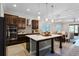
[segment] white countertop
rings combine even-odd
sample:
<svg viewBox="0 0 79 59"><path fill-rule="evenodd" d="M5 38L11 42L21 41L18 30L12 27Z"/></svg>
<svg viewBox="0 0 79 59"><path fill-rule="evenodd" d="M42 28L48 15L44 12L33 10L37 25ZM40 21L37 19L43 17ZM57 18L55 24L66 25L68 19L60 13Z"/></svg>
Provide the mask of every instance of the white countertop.
<svg viewBox="0 0 79 59"><path fill-rule="evenodd" d="M50 35L52 36L47 36L37 35L33 34L35 35L25 35L30 38L31 38L36 41L45 40L46 39L58 37L63 35L55 34Z"/></svg>
<svg viewBox="0 0 79 59"><path fill-rule="evenodd" d="M26 34L28 33L18 33L18 35Z"/></svg>

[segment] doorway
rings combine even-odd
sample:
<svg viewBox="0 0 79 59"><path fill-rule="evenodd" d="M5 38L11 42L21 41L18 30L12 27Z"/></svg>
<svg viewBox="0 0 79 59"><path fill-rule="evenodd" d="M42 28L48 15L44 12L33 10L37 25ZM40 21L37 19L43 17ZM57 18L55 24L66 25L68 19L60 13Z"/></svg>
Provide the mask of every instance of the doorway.
<svg viewBox="0 0 79 59"><path fill-rule="evenodd" d="M69 32L73 34L73 38L69 40L72 42L75 43L79 40L79 24L70 24L69 27ZM72 36L71 35L71 37L72 37Z"/></svg>
<svg viewBox="0 0 79 59"><path fill-rule="evenodd" d="M79 24L70 24L69 27L69 32L75 33L74 34L74 36L78 36L79 34Z"/></svg>

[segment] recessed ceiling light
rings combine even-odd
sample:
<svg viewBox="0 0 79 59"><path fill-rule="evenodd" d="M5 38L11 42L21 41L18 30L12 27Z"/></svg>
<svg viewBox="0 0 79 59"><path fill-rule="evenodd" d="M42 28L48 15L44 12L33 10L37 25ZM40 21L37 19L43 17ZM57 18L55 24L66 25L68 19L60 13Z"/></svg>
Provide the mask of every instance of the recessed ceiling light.
<svg viewBox="0 0 79 59"><path fill-rule="evenodd" d="M37 13L40 15L40 12Z"/></svg>
<svg viewBox="0 0 79 59"><path fill-rule="evenodd" d="M25 10L30 11L29 7L28 9Z"/></svg>
<svg viewBox="0 0 79 59"><path fill-rule="evenodd" d="M16 4L14 4L13 7L16 7Z"/></svg>

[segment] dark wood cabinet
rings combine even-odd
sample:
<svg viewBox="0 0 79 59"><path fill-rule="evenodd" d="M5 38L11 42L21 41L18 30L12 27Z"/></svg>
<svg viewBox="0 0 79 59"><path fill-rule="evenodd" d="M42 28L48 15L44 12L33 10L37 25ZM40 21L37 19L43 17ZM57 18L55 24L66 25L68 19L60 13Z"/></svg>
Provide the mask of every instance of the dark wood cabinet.
<svg viewBox="0 0 79 59"><path fill-rule="evenodd" d="M12 24L16 25L18 29L25 29L26 24L25 26L26 23L26 19L18 16L8 14L4 14L6 22L7 25L11 25Z"/></svg>
<svg viewBox="0 0 79 59"><path fill-rule="evenodd" d="M6 43L7 41L7 46L9 46L22 43L26 43L26 48L30 53L30 39L24 35L27 35L25 34L20 34L22 35L18 35L18 39L16 40L7 40Z"/></svg>
<svg viewBox="0 0 79 59"><path fill-rule="evenodd" d="M38 29L39 25L39 21L37 20L32 20L32 29Z"/></svg>
<svg viewBox="0 0 79 59"><path fill-rule="evenodd" d="M8 25L12 24L16 25L17 24L16 20L17 22L18 16L8 14L4 14L7 26Z"/></svg>
<svg viewBox="0 0 79 59"><path fill-rule="evenodd" d="M17 40L7 40L7 46L18 44L26 42L28 42L28 41L25 35L18 35L18 36Z"/></svg>
<svg viewBox="0 0 79 59"><path fill-rule="evenodd" d="M26 20L27 19L20 17L18 17L17 24L18 29L25 29L25 27L26 25L25 26L26 22L25 24Z"/></svg>
<svg viewBox="0 0 79 59"><path fill-rule="evenodd" d="M7 38L6 43L7 41L6 45L9 46L7 45L12 45L21 43L26 42L26 39L24 35L22 36L18 36L18 32L16 32L20 29L25 29L26 24L25 26L26 23L26 19L15 15L5 14L4 14L6 25L6 30L7 28L6 32L7 34ZM16 40L15 38L16 36ZM8 39L8 37L9 37L9 38ZM14 39L11 39L12 38Z"/></svg>
<svg viewBox="0 0 79 59"><path fill-rule="evenodd" d="M32 20L32 33L39 33L39 21L37 20Z"/></svg>

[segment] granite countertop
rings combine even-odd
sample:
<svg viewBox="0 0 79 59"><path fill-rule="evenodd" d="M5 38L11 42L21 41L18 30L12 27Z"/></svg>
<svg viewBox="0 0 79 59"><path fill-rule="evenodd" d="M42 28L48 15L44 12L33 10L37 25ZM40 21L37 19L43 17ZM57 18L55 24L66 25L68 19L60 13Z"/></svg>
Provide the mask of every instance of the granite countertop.
<svg viewBox="0 0 79 59"><path fill-rule="evenodd" d="M33 33L18 33L18 35L26 35L31 34Z"/></svg>
<svg viewBox="0 0 79 59"><path fill-rule="evenodd" d="M25 35L30 38L31 38L36 41L45 40L46 39L58 37L63 36L58 34L53 34L50 36L45 36L39 35L35 34L37 35Z"/></svg>
<svg viewBox="0 0 79 59"><path fill-rule="evenodd" d="M28 33L18 33L18 35L26 34Z"/></svg>

